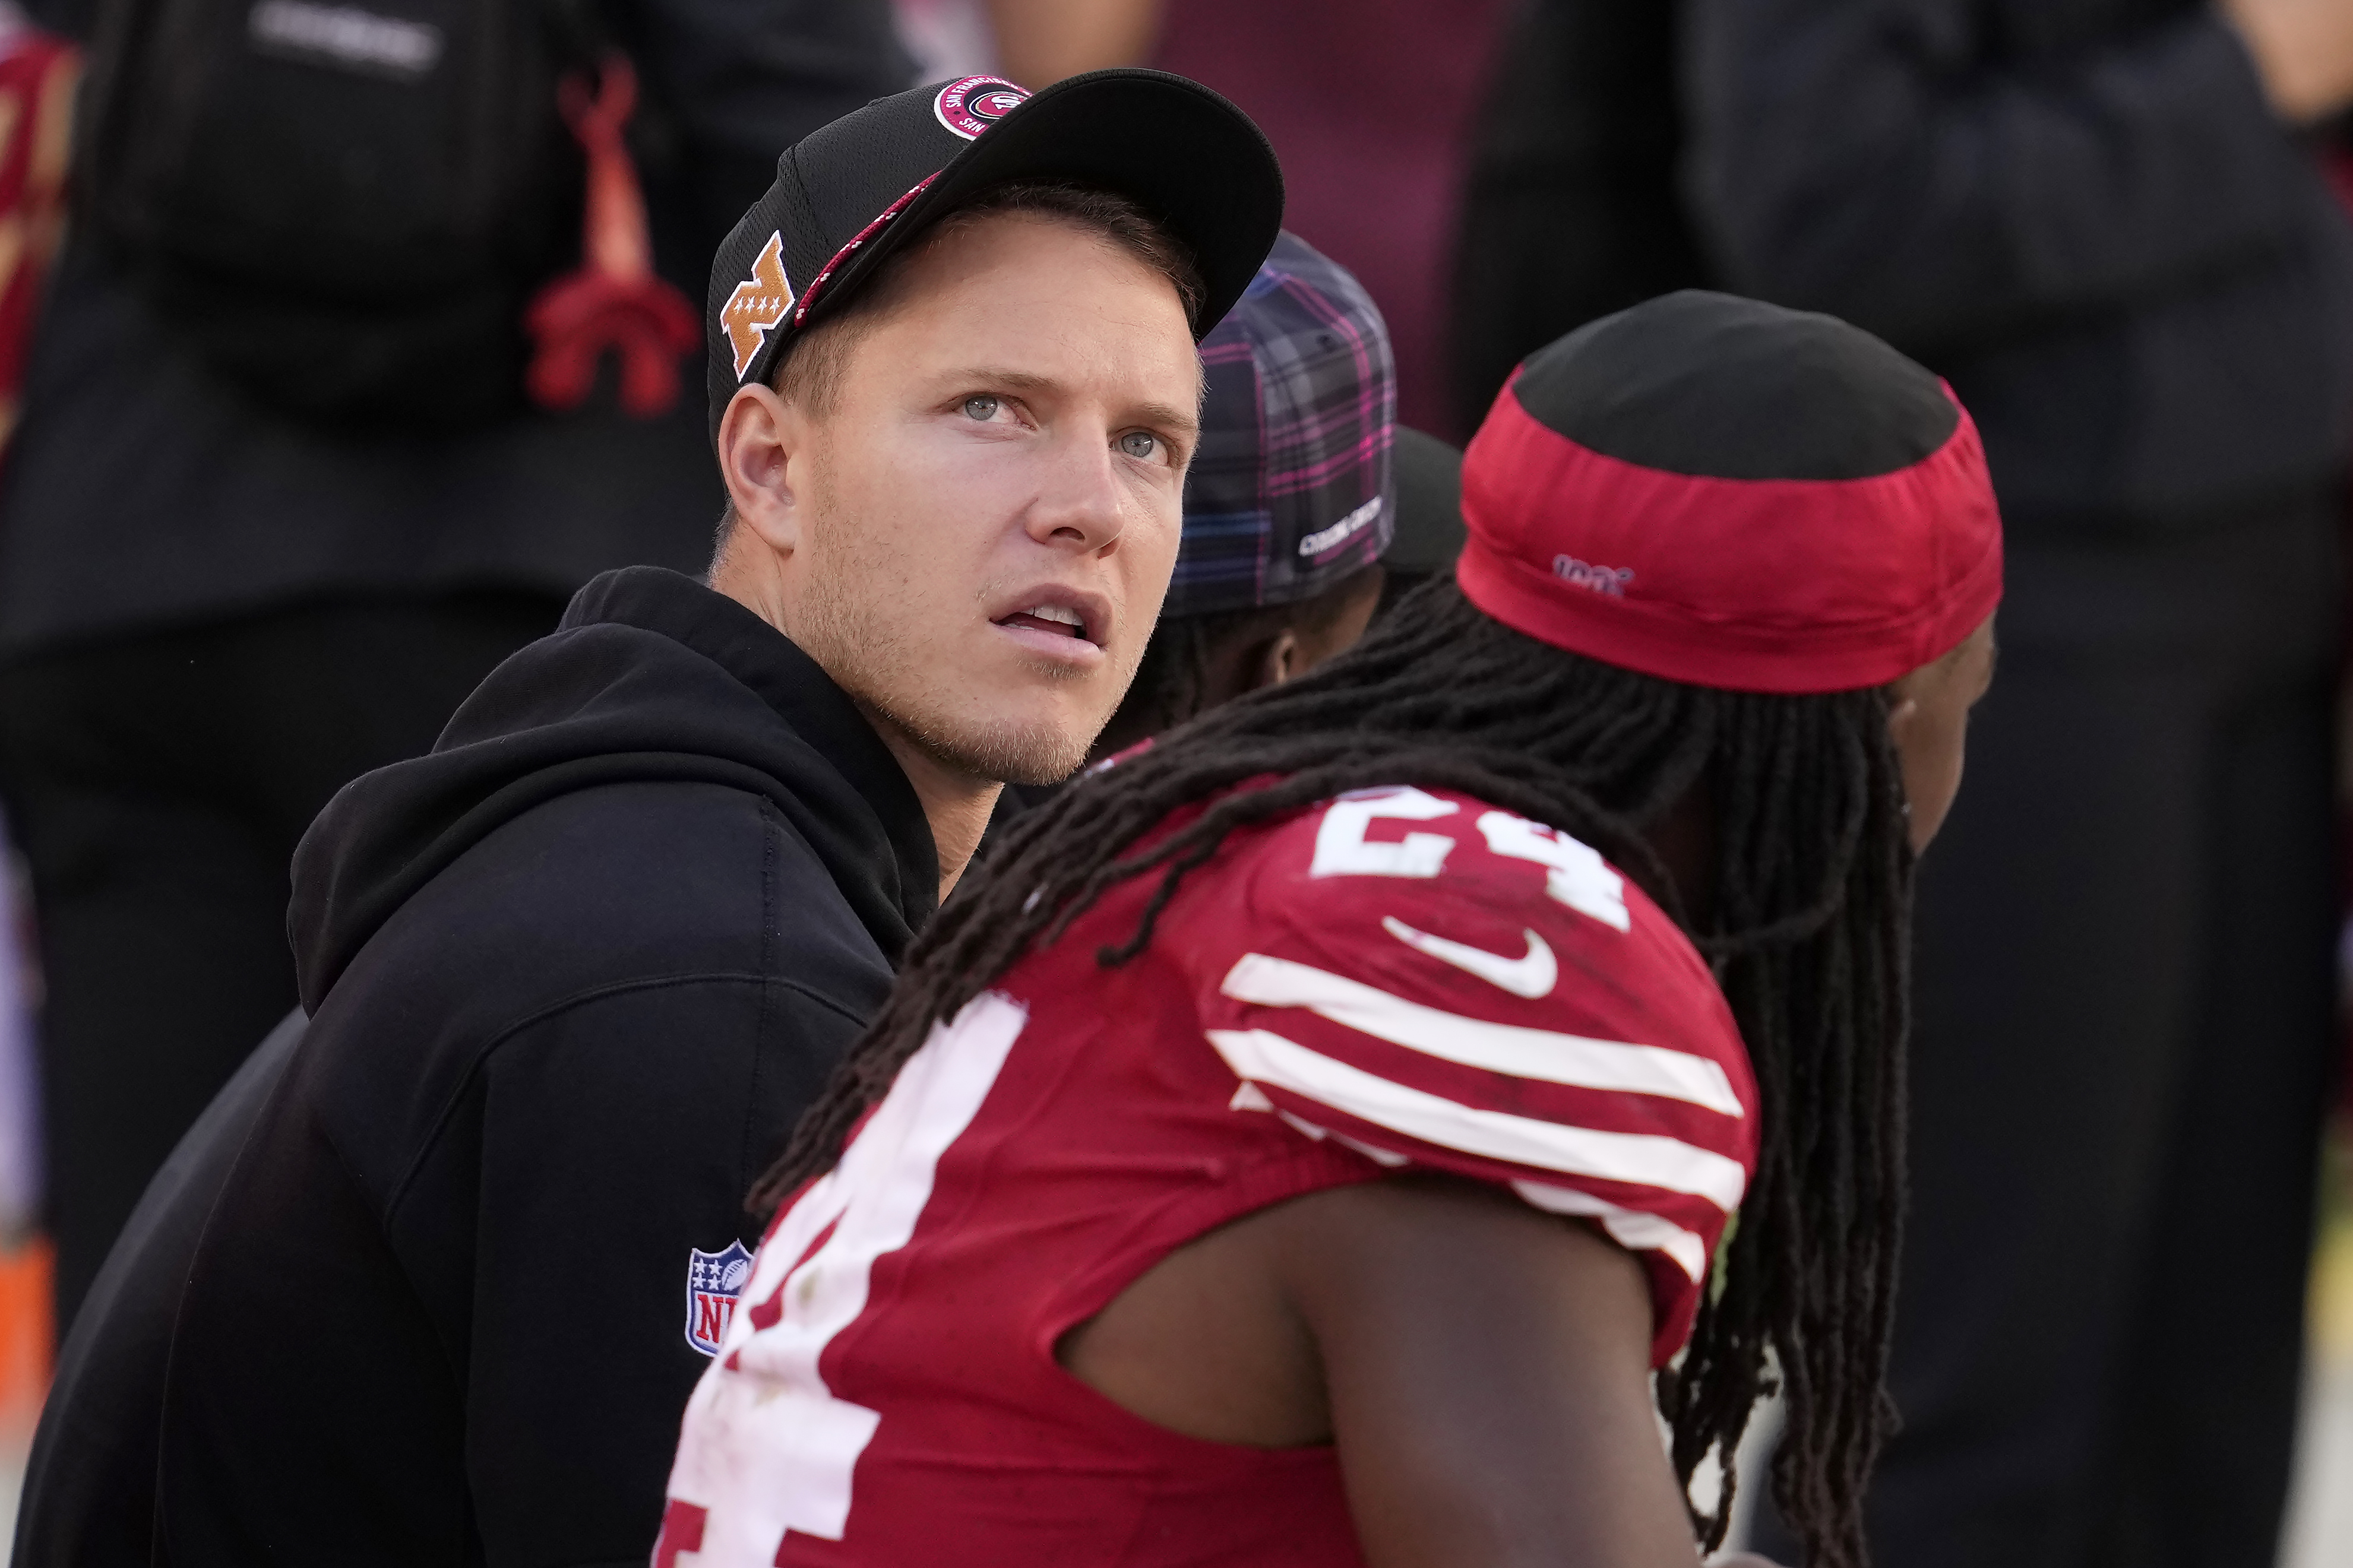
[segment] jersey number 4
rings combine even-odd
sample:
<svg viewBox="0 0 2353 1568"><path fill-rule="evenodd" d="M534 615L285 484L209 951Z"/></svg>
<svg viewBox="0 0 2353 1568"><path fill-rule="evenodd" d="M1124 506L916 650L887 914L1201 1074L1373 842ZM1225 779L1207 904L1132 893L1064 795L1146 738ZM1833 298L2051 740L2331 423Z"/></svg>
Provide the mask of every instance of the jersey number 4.
<svg viewBox="0 0 2353 1568"><path fill-rule="evenodd" d="M852 1142L834 1173L808 1188L763 1246L757 1269L744 1294L748 1329L722 1360L759 1391L738 1408L760 1427L762 1450L790 1456L790 1463L760 1477L759 1496L706 1500L691 1524L720 1528L722 1512L757 1515L779 1543L786 1530L839 1542L849 1518L854 1468L879 1427L879 1413L832 1394L819 1373L818 1361L834 1338L865 1313L875 1262L907 1245L931 1196L938 1162L976 1116L1027 1020L1025 1008L991 992L970 1002L952 1023L941 1026L899 1074L883 1102Z"/></svg>

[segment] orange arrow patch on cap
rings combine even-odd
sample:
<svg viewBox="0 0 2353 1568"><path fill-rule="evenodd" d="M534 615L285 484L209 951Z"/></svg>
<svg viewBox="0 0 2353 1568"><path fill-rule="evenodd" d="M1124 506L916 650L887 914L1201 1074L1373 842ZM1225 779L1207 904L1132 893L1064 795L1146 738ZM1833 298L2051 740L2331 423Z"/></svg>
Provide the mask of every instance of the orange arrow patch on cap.
<svg viewBox="0 0 2353 1568"><path fill-rule="evenodd" d="M734 372L740 382L766 339L791 309L796 298L784 268L780 232L773 232L756 258L751 277L736 285L722 312L721 323L733 347Z"/></svg>

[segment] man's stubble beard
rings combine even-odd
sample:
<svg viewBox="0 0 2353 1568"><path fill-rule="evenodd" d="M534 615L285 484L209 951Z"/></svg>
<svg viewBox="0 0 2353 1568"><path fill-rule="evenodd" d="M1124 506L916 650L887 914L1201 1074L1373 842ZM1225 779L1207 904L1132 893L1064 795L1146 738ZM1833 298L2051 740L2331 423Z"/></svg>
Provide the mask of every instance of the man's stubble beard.
<svg viewBox="0 0 2353 1568"><path fill-rule="evenodd" d="M798 638L806 650L850 697L941 765L978 779L1024 785L1060 784L1079 769L1109 713L1085 735L1070 735L1050 724L966 720L924 688L915 652L903 630L876 605L886 563L860 557L860 534L823 480L812 487L812 563ZM1040 660L1032 668L1048 679L1083 679L1064 667ZM986 584L974 595L985 599Z"/></svg>

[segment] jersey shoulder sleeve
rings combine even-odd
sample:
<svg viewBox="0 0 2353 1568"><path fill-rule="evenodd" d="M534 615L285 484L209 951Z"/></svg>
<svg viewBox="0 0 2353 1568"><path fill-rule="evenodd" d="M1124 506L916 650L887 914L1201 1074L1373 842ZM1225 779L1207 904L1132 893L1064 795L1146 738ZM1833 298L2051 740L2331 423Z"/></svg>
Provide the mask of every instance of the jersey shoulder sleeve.
<svg viewBox="0 0 2353 1568"><path fill-rule="evenodd" d="M1450 792L1399 788L1353 793L1250 834L1230 847L1187 915L1180 952L1208 1042L1237 1076L1236 1112L1272 1114L1306 1137L1334 1139L1386 1166L1430 1168L1499 1184L1545 1210L1588 1218L1643 1259L1651 1273L1662 1361L1686 1338L1713 1249L1755 1166L1757 1095L1737 1028L1705 963L1660 908L1588 846L1553 829Z"/></svg>

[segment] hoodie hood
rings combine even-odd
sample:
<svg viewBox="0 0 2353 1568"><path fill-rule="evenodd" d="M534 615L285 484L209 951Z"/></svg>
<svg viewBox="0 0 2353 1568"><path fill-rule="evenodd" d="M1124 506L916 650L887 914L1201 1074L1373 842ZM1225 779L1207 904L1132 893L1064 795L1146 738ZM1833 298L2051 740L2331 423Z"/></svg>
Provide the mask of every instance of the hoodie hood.
<svg viewBox="0 0 2353 1568"><path fill-rule="evenodd" d="M764 796L815 851L892 964L936 906L938 874L935 843L913 787L869 722L812 658L748 609L677 573L636 566L602 574L578 592L555 633L512 656L463 703L429 754L369 773L342 789L307 832L294 857L289 922L303 1008L312 1013L364 942L424 884L497 827L565 793L614 784L671 781L723 784Z"/></svg>

